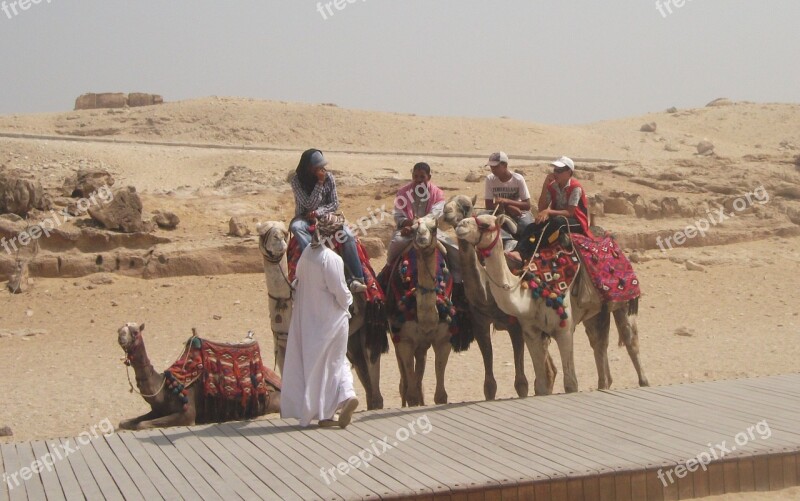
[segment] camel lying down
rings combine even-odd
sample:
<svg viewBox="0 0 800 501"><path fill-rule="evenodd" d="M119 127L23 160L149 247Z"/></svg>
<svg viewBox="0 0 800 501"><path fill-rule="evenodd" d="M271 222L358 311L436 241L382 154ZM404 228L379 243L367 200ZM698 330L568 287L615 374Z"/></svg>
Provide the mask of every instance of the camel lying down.
<svg viewBox="0 0 800 501"><path fill-rule="evenodd" d="M145 324L127 323L118 330L118 341L126 354L125 364L134 370L138 391L151 407L151 412L119 423L119 429L140 430L160 427L179 426L255 418L262 415L280 412L280 377L262 364L258 344L254 341L237 344L218 344L194 336L187 342L185 350L173 366L163 373L156 372L148 358L142 334Z"/></svg>

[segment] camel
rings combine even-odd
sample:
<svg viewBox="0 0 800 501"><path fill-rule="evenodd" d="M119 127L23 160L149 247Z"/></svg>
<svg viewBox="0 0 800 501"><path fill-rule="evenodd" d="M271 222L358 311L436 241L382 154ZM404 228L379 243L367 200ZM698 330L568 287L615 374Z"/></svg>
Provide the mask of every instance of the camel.
<svg viewBox="0 0 800 501"><path fill-rule="evenodd" d="M504 216L481 215L463 219L456 227L457 236L485 254L485 270L492 294L501 310L519 319L534 367L535 375L535 395L546 395L552 392L548 380L546 360L547 354L546 337L552 337L558 345L561 354L565 391L569 393L578 390L573 357L573 334L576 326L583 322L593 350L598 373L598 389L608 389L612 381L607 357L609 322L609 314L613 313L619 331L620 345L625 345L637 371L640 386L648 386L639 358L638 331L634 318L628 315L636 309L632 302L604 303L592 284L587 272L583 266L564 299L563 307L569 317L563 321L552 308L545 306L543 298L532 298L528 290L521 287L521 280L509 270L501 247L497 246L500 236L500 226L509 225L515 230L513 221Z"/></svg>
<svg viewBox="0 0 800 501"><path fill-rule="evenodd" d="M448 398L444 382L445 369L451 350L449 324L441 319L437 305L437 294L439 287L437 272L437 250L446 255L445 246L436 238L437 224L435 219L428 217L422 217L411 227L413 232L412 246L416 253L417 269L417 284L414 293L416 301L416 317L405 321L399 331L394 333L395 351L400 371L400 394L403 405L414 406L425 405L422 385L428 350L432 345L435 355L436 388L434 398L435 404L446 404Z"/></svg>
<svg viewBox="0 0 800 501"><path fill-rule="evenodd" d="M498 307L479 269L480 264L474 247L464 240L459 239L458 251L464 288L473 321L473 332L482 356L485 370L484 387L485 400L495 400L497 385L493 372L493 352L491 338L492 325L497 330L507 331L511 340L515 370L514 387L519 397L527 397L529 386L524 370L524 339L521 326ZM453 227L466 217L471 215L477 197L470 198L458 194L446 203L441 221ZM557 370L548 352L546 357L548 384L551 392L552 390Z"/></svg>
<svg viewBox="0 0 800 501"><path fill-rule="evenodd" d="M258 226L259 240L259 247L262 254L268 292L270 317L274 340L275 358L278 369L282 374L290 322L292 314L292 286L289 281L287 256L289 233L284 223L277 221L269 221ZM369 410L383 408L383 399L380 389L380 362L381 350L367 344L365 327L366 301L364 294L356 292L353 296L354 304L349 326L348 352L347 356L364 388L367 396L367 406Z"/></svg>
<svg viewBox="0 0 800 501"><path fill-rule="evenodd" d="M276 374L261 365L260 357L248 356L246 363L262 368L261 375L251 374L251 383L247 390L254 394L243 402L241 395L220 405L215 397L207 395L203 388L206 383L207 369L200 366L191 374L193 380L179 380L170 372L158 373L149 361L143 338L144 324L127 323L118 330L118 342L126 354L126 364L134 368L137 390L151 407L151 411L141 416L120 422L119 429L138 430L175 426L189 426L199 423L219 422L237 419L247 419L280 411L280 381ZM234 350L246 350L252 354L257 345L254 340L241 344L214 344L215 347ZM187 345L184 353L188 360L191 351L197 347L191 343L202 341L194 336Z"/></svg>

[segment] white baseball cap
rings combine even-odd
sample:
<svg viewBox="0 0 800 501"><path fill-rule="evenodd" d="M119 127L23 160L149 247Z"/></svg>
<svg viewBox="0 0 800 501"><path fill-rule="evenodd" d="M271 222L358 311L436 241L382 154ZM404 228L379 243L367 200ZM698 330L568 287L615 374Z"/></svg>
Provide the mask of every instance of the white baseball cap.
<svg viewBox="0 0 800 501"><path fill-rule="evenodd" d="M499 165L500 163L504 163L508 164L509 160L507 154L504 152L500 151L494 153L490 155L487 165L493 167Z"/></svg>
<svg viewBox="0 0 800 501"><path fill-rule="evenodd" d="M565 156L563 156L558 159L554 161L549 164L557 168L561 168L568 167L573 173L575 170L575 168L573 160Z"/></svg>

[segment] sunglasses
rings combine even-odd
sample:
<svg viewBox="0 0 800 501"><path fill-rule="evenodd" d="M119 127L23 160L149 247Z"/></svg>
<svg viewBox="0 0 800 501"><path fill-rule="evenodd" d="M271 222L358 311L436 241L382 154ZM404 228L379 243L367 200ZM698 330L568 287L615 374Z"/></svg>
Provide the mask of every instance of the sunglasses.
<svg viewBox="0 0 800 501"><path fill-rule="evenodd" d="M564 167L560 168L554 168L554 173L558 173L558 174L566 172L571 170L567 167Z"/></svg>

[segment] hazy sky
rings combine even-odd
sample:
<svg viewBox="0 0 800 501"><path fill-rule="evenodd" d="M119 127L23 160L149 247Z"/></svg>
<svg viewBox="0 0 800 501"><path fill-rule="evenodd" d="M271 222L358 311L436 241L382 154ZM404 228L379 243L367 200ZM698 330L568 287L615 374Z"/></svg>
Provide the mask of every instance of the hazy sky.
<svg viewBox="0 0 800 501"><path fill-rule="evenodd" d="M317 1L303 0L40 0L15 14L9 3L33 0L4 0L8 14L0 9L0 114L72 110L75 98L85 92L153 92L170 101L213 95L307 102L331 102L343 107L434 115L509 117L548 123L580 123L659 111L671 106L696 107L718 97L765 102L800 102L800 0L685 0L684 6L657 9L655 0L353 0L337 0L345 9L319 12Z"/></svg>

